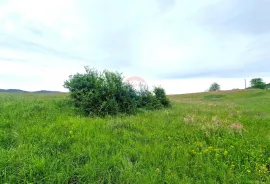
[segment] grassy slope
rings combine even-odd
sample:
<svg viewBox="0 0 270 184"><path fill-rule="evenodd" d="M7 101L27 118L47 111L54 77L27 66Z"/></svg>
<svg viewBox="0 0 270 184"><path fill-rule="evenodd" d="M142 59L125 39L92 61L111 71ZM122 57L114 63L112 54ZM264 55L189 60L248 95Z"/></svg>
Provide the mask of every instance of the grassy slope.
<svg viewBox="0 0 270 184"><path fill-rule="evenodd" d="M242 91L233 93L229 92L177 95L169 97L175 101L173 109L153 112L143 112L139 115L128 117L104 118L106 119L79 117L66 101L67 96L63 95L15 94L0 94L0 183L25 183L29 182L40 183L63 183L80 181L80 183L148 183L187 183L250 183L260 182L270 183L270 173L266 167L270 162L270 91ZM232 123L242 123L244 130L235 131L230 128Z"/></svg>

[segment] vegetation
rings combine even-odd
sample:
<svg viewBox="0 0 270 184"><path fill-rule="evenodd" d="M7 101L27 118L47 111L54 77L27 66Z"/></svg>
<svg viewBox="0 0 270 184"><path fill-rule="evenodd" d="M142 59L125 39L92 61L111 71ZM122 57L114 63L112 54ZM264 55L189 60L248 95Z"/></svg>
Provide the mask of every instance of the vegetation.
<svg viewBox="0 0 270 184"><path fill-rule="evenodd" d="M158 101L162 104L163 107L170 107L171 103L170 105L170 101L166 95L165 90L163 88L159 87L155 87L154 90L155 97L156 97Z"/></svg>
<svg viewBox="0 0 270 184"><path fill-rule="evenodd" d="M210 93L212 91L219 91L220 89L220 85L218 83L214 82L213 85L212 83L209 89Z"/></svg>
<svg viewBox="0 0 270 184"><path fill-rule="evenodd" d="M215 99L219 99L225 97L225 95L215 94L217 95L213 94L209 94L211 95L206 95L205 94L204 99L212 100Z"/></svg>
<svg viewBox="0 0 270 184"><path fill-rule="evenodd" d="M125 83L120 73L107 71L99 72L94 69L90 69L89 67L85 67L87 73L83 74L78 74L71 76L69 80L65 81L64 87L69 89L71 98L76 108L80 109L84 114L92 116L95 115L99 116L123 114L134 114L138 108L144 108L150 110L159 109L164 107L168 107L170 103L167 97L163 88L155 88L154 93L150 92L146 87L142 87L140 91L136 91L131 84Z"/></svg>
<svg viewBox="0 0 270 184"><path fill-rule="evenodd" d="M265 82L264 82L262 78L255 78L250 81L251 87L252 88L265 89L267 86Z"/></svg>
<svg viewBox="0 0 270 184"><path fill-rule="evenodd" d="M173 108L151 111L141 111L138 115L126 116L119 116L99 118L80 116L68 102L69 96L64 94L37 94L21 93L12 94L0 93L0 183L270 183L270 174L269 170L270 158L270 144L269 140L270 118L269 102L270 98L270 90L258 90L240 91L233 92L218 92L220 98L212 98L209 93L169 96L173 103Z"/></svg>

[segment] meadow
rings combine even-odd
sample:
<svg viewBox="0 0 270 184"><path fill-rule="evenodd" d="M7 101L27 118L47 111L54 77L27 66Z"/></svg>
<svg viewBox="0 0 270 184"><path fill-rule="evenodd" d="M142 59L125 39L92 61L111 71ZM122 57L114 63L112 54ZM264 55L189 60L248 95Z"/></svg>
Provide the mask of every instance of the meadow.
<svg viewBox="0 0 270 184"><path fill-rule="evenodd" d="M164 110L152 111L141 110L137 115L96 118L86 117L75 111L69 101L68 94L52 94L0 93L0 183L130 183L242 183L270 183L270 90L240 90L234 91L177 95L169 96L173 103L172 108Z"/></svg>

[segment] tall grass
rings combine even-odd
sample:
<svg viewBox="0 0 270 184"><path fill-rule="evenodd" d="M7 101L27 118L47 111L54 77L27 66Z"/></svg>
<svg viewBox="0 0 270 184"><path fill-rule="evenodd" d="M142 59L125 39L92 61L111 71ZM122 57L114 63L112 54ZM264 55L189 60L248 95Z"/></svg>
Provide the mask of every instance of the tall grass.
<svg viewBox="0 0 270 184"><path fill-rule="evenodd" d="M76 113L68 101L68 96L64 94L54 95L6 94L0 94L0 183L166 183L270 183L270 173L268 167L270 163L270 111L269 107L270 91L243 91L232 93L220 93L223 98L205 98L208 94L198 94L191 97L187 95L169 97L174 101L172 109L153 111L143 111L136 115L99 118L88 118ZM235 125L243 125L239 129Z"/></svg>

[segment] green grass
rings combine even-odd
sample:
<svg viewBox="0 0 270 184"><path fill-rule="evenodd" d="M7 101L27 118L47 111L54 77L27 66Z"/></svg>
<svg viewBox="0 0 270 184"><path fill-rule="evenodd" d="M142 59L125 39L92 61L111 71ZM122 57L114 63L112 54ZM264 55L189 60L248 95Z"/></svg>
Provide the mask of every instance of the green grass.
<svg viewBox="0 0 270 184"><path fill-rule="evenodd" d="M174 101L172 109L149 112L145 111L133 116L97 118L88 118L76 113L67 101L68 97L64 94L54 95L8 94L0 93L0 183L152 183L270 183L270 172L268 168L270 161L270 91L257 91L244 91L192 94L169 96ZM232 124L244 126L242 128L232 128Z"/></svg>

